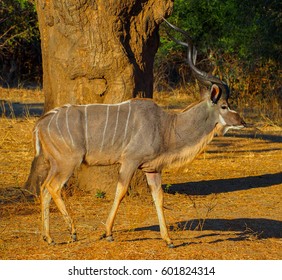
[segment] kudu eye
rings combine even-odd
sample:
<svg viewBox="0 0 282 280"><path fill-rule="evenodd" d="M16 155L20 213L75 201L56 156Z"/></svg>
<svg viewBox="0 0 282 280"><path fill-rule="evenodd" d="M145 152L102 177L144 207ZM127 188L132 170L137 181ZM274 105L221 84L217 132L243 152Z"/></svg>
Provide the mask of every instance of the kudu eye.
<svg viewBox="0 0 282 280"><path fill-rule="evenodd" d="M227 105L223 105L222 104L221 109L225 110L229 108L228 107Z"/></svg>

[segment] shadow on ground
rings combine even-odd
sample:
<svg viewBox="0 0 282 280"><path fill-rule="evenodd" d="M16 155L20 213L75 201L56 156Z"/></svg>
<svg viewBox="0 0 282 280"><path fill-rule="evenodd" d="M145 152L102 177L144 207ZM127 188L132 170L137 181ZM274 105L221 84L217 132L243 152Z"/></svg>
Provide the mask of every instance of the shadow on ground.
<svg viewBox="0 0 282 280"><path fill-rule="evenodd" d="M203 220L193 219L185 221L181 221L174 224L170 226L170 230L183 231L189 230L194 231L194 230L202 232L202 234L196 237L193 237L193 239L201 239L207 237L214 236L220 238L209 242L214 243L227 240L234 241L238 241L255 239L278 238L282 238L282 222L277 220L268 219L262 218L239 218L237 219L209 219ZM153 225L147 227L135 228L134 231L159 231L159 225ZM226 238L226 235L217 232L233 232L237 235L232 234L232 236ZM205 231L213 231L216 233L209 234L211 233L205 234Z"/></svg>
<svg viewBox="0 0 282 280"><path fill-rule="evenodd" d="M19 187L7 187L5 188L0 188L0 206L3 205L7 204L22 203L29 202L33 202L35 198L34 195L27 190L23 188Z"/></svg>
<svg viewBox="0 0 282 280"><path fill-rule="evenodd" d="M180 193L178 194L195 195L207 195L215 193L223 193L237 191L246 190L250 189L255 188L269 187L275 185L282 184L282 172L272 174L266 174L258 176L253 176L237 178L225 179L210 180L206 180L194 182L188 182L177 184L172 184L169 188L168 193L173 194Z"/></svg>
<svg viewBox="0 0 282 280"><path fill-rule="evenodd" d="M43 103L29 103L11 102L4 100L0 100L0 116L10 118L17 118L32 117L41 116L43 112Z"/></svg>
<svg viewBox="0 0 282 280"><path fill-rule="evenodd" d="M252 139L260 139L266 141L277 143L282 143L282 134L281 130L277 131L272 131L271 133L262 131L254 128L255 129L244 129L240 131L231 130L231 132L227 133L226 136L229 137L245 138Z"/></svg>

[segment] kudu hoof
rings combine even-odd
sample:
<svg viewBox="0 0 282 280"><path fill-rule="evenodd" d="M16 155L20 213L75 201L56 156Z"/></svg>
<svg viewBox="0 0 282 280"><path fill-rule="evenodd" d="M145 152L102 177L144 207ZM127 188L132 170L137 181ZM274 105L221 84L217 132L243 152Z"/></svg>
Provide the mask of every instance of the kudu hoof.
<svg viewBox="0 0 282 280"><path fill-rule="evenodd" d="M102 237L101 235L100 240L105 239L110 242L114 241L114 237L113 239L112 235L107 236L105 232L103 235L102 233Z"/></svg>
<svg viewBox="0 0 282 280"><path fill-rule="evenodd" d="M73 243L77 241L77 237L76 232L75 234L71 234L71 239L66 243L70 244Z"/></svg>
<svg viewBox="0 0 282 280"><path fill-rule="evenodd" d="M106 236L106 240L109 242L113 242L114 240L112 236Z"/></svg>
<svg viewBox="0 0 282 280"><path fill-rule="evenodd" d="M75 233L71 234L72 243L73 242L74 242L78 240L77 237L77 235L78 234Z"/></svg>
<svg viewBox="0 0 282 280"><path fill-rule="evenodd" d="M107 236L105 235L107 234L103 234L100 238L100 240L103 239L105 239L110 242L114 241L113 237L111 236L113 235Z"/></svg>
<svg viewBox="0 0 282 280"><path fill-rule="evenodd" d="M175 245L173 243L169 243L168 245L167 243L168 248L175 248Z"/></svg>
<svg viewBox="0 0 282 280"><path fill-rule="evenodd" d="M49 238L45 236L43 236L43 240L49 244L47 245L55 245L56 244L49 236Z"/></svg>

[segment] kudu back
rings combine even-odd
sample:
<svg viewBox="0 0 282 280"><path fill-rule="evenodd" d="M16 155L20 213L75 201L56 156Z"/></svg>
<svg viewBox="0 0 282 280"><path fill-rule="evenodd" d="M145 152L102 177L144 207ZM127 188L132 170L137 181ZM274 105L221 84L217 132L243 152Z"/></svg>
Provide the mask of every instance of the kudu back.
<svg viewBox="0 0 282 280"><path fill-rule="evenodd" d="M43 232L43 238L50 244L54 243L50 235L49 224L49 205L52 198L68 224L73 242L77 239L76 231L73 220L68 213L61 195L61 189L78 166L82 163L90 165L109 165L119 163L120 167L116 193L112 208L106 222L105 238L112 241L112 230L115 217L121 201L126 193L134 172L139 168L145 172L148 184L151 190L159 221L161 236L170 248L174 245L169 237L163 211L163 192L161 184L161 172L164 167L171 164L182 164L192 161L212 139L216 133L224 133L230 128L242 128L245 124L237 112L230 110L228 103L228 97L225 84L212 76L213 80L209 82L210 92L203 100L179 113L170 113L165 111L151 100L147 99L133 99L117 104L68 105L52 110L44 115L36 124L34 130L34 138L36 153L32 166L31 173L37 168L37 163L45 162L45 169L41 167L45 179L40 189ZM193 47L189 41L188 48L188 56L192 56ZM192 62L188 60L189 64L199 71ZM205 77L196 77L203 81ZM204 74L201 72L196 75Z"/></svg>

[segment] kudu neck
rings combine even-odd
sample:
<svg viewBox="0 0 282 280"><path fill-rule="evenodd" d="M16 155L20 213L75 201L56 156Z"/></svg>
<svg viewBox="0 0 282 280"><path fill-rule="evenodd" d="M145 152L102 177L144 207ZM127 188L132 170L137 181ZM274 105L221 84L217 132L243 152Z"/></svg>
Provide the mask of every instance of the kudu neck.
<svg viewBox="0 0 282 280"><path fill-rule="evenodd" d="M204 138L209 136L211 132L215 129L216 124L218 120L217 119L215 110L209 105L208 101L203 101L193 106L187 110L185 110L181 113L177 114L175 119L174 136L174 142L175 140L174 146L181 147L185 145L191 146L195 145L200 142Z"/></svg>

